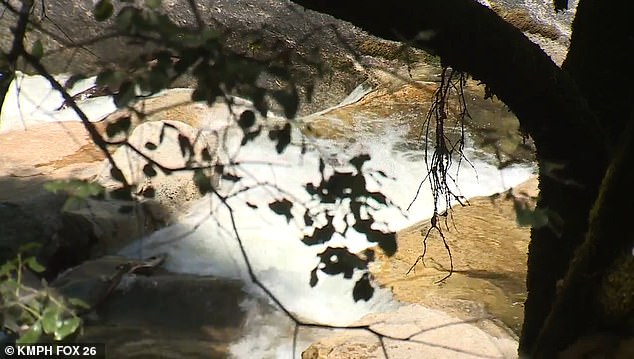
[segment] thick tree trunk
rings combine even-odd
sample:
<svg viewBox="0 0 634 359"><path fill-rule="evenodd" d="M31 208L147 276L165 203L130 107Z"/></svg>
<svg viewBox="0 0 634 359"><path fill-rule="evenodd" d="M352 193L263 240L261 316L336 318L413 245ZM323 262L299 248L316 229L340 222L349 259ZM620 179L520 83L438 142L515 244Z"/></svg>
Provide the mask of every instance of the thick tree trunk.
<svg viewBox="0 0 634 359"><path fill-rule="evenodd" d="M599 195L590 213L590 223L585 242L578 249L561 286L560 292L534 346L532 358L555 358L559 352L584 335L619 330L630 325L633 310L631 302L631 289L627 288L616 297L630 308L621 311L629 314L625 317L620 316L616 322L607 319L606 308L601 303L601 297L611 293L604 293L602 287L610 270L614 270L613 264L621 257L631 257L634 243L634 228L631 224L631 204L634 200L634 193L631 187L634 182L634 119L628 116L630 123L622 137L620 148L616 149L613 160L602 183ZM632 273L624 273L628 278ZM632 282L627 278L624 283ZM617 287L624 284L616 283Z"/></svg>
<svg viewBox="0 0 634 359"><path fill-rule="evenodd" d="M634 14L634 2L627 0L612 1L598 0L584 0L579 3L573 25L573 31L570 48L562 69L569 73L586 99L592 111L600 117L601 125L605 127L611 144L618 141L628 119L634 100L634 87L631 82L634 78L634 28L631 24L631 19Z"/></svg>
<svg viewBox="0 0 634 359"><path fill-rule="evenodd" d="M588 213L597 196L598 188L608 163L608 132L603 128L569 74L558 68L549 57L519 31L499 18L491 11L471 0L443 0L397 1L389 3L378 1L295 0L294 2L351 22L375 35L394 40L401 40L439 55L443 61L458 70L466 71L482 82L512 110L535 142L540 166L540 193L539 208L551 211L554 215L551 225L533 230L528 267L526 314L519 350L526 353L532 353L538 336L556 298L556 284L565 274L574 251L584 239L587 229ZM565 348L573 338L557 344L558 348ZM576 24L582 28L592 24Z"/></svg>
<svg viewBox="0 0 634 359"><path fill-rule="evenodd" d="M577 338L600 328L603 314L597 307L595 292L599 292L599 285L604 270L616 258L614 254L623 250L605 228L591 228L589 239L593 244L586 243L572 264L561 294L551 311L551 304L555 296L554 288L544 281L544 275L561 274L567 263L557 263L557 257L564 253L560 260L568 262L570 252L580 242L558 240L550 234L539 231L533 231L530 252L527 283L529 298L526 304L525 319L520 349L537 357L549 358L572 343ZM562 68L569 73L586 99L592 111L600 117L601 124L605 129L610 155L614 156L615 146L628 121L634 101L634 92L631 83L634 78L634 32L628 19L633 14L634 6L631 1L617 1L583 0L578 4L570 50ZM577 233L579 241L584 238L586 223L597 189L589 187L582 198L561 198L561 191L569 190L559 184L542 181L540 205L551 208L560 207L559 212L567 211L566 226ZM601 198L594 206L593 227L611 225L603 221L601 225L596 217L599 212L616 223L621 223L610 211L621 207L617 201ZM601 174L600 168L589 167L584 171L594 171L594 176ZM541 322L548 311L552 313L543 329ZM593 263L582 254L588 255L597 249ZM568 246L556 252L556 246ZM603 183L604 188L610 179L606 178ZM624 195L631 190L624 190ZM599 247L598 240L603 241Z"/></svg>

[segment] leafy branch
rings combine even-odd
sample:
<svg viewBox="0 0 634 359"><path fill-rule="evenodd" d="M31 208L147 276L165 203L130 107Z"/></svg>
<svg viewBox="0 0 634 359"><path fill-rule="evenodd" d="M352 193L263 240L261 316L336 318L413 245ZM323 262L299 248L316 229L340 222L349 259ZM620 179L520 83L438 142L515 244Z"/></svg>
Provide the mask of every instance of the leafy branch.
<svg viewBox="0 0 634 359"><path fill-rule="evenodd" d="M183 74L191 74L198 81L191 100L212 104L221 98L231 108L230 94L240 94L249 98L260 115L266 117L272 100L280 105L286 118L285 123L278 127L257 125L255 111L243 111L235 122L243 131L242 146L266 132L280 154L291 144L291 131L299 106L299 83L304 83L310 94L313 82L300 81L303 74L297 75L290 70L293 60L314 67L318 74L322 73L319 62L284 51L263 60L249 59L223 47L221 33L205 28L194 1L188 1L196 17L197 29L177 25L155 7L145 8L126 5L115 15L110 0L101 0L96 3L94 16L101 22L115 16L115 29L101 37L122 36L132 42L152 43L156 48L137 59L135 71L120 71L106 68L97 75L97 84L111 93L117 107L130 109L143 120L144 114L133 106L138 99L154 94L168 87ZM236 184L244 178L235 170L245 163L232 161L212 163L213 152L206 148L194 154L196 140L180 134L178 138L182 157L188 159L184 167L168 167L147 155L158 147L156 143L144 143L145 151L128 142L128 135L133 128L130 118L121 118L106 128L106 140L67 91L67 86L59 83L47 70L40 60L45 53L40 43L29 52L24 47L24 38L33 1L24 1L14 35L14 44L8 58L13 74L18 58L22 58L50 83L51 87L62 95L65 104L75 112L95 143L111 165L113 178L122 184L122 190L131 198L132 184L126 179L110 152L111 146L125 146L146 161L143 171L147 177L156 176L156 168L167 174L179 171L192 171L194 182L202 193L211 193L230 212L231 226L252 282L258 287L299 327L366 330L378 337L382 344L384 339L411 340L416 333L404 339L381 334L370 325L334 326L301 321L259 280L252 267L238 230L234 212L227 199L237 194L223 195L212 184L212 176L217 175ZM395 234L376 229L381 225L373 217L380 208L395 205L381 193L367 190L364 164L370 159L366 154L350 159L351 168L335 170L328 176L323 160L319 163L320 183L306 183L304 188L312 199L303 204L271 183L260 182L244 187L243 192L258 187L277 189L283 198L268 204L270 209L290 221L293 205L304 206L303 216L298 222L313 232L305 235L302 241L307 245L327 245L336 233L345 236L350 230L365 234L369 242L375 243L389 256L397 250ZM371 248L359 253L352 253L345 247L327 246L318 256L321 263L311 271L309 283L314 287L318 281L317 271L350 279L357 270L362 272L354 287L352 295L355 300L368 300L374 295L368 265L375 258ZM443 73L443 79L434 114L441 131L437 130L437 155L428 167L433 179L433 192L445 195L446 200L459 199L439 177L447 174L455 146L450 147L442 133L442 124L447 115L445 104L451 90L453 73ZM264 75L272 76L282 84L281 89L269 89L258 84ZM337 213L346 208L342 229L335 225ZM90 44L98 38L68 45L75 46ZM46 315L28 311L39 321ZM386 177L381 172L369 173L374 178ZM111 140L123 132L124 139ZM196 154L204 160L195 162ZM34 324L33 331L42 330ZM433 224L438 211L436 206ZM457 147L460 152L464 142ZM441 197L435 197L436 205Z"/></svg>
<svg viewBox="0 0 634 359"><path fill-rule="evenodd" d="M44 272L45 268L39 263L35 257L27 254L38 248L33 243L20 247L15 259L7 261L0 268L0 311L3 324L3 328L20 335L17 343L36 343L42 334L49 335L56 340L61 340L75 332L80 328L81 320L76 310L71 308L84 308L88 305L77 299L66 299L58 295L44 284L44 288L38 289L32 288L24 283L23 273L28 270L38 273Z"/></svg>

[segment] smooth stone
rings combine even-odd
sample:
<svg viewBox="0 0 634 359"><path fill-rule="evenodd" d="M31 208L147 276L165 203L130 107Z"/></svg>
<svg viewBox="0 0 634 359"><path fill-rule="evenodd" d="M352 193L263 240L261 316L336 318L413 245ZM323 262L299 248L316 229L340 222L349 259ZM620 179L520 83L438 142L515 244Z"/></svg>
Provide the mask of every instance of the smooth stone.
<svg viewBox="0 0 634 359"><path fill-rule="evenodd" d="M411 303L391 312L370 314L354 324L367 325L377 332L400 340L384 338L384 344L388 357L402 359L435 358L442 359L454 357L467 358L516 358L517 342L509 336L493 337L473 324L448 315L444 313ZM361 330L346 330L323 339L313 344L302 353L302 359L373 359L384 358L384 353L379 340L373 333Z"/></svg>

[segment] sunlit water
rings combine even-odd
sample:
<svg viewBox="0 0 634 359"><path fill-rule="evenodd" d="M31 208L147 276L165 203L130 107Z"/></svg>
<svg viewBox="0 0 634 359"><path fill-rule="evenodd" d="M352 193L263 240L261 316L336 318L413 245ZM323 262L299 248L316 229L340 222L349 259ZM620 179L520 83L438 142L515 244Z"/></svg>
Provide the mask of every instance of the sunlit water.
<svg viewBox="0 0 634 359"><path fill-rule="evenodd" d="M76 121L80 119L73 110L64 105L64 100L59 92L51 88L47 79L40 76L30 76L17 72L16 79L11 83L4 100L0 113L0 133L18 130L26 130L30 126L42 123L61 121ZM111 97L96 97L85 101L79 105L91 121L99 121L116 109ZM75 95L94 86L95 77L78 81L68 89L68 94ZM55 77L63 87L71 76L60 75Z"/></svg>
<svg viewBox="0 0 634 359"><path fill-rule="evenodd" d="M290 146L280 155L275 152L274 145L265 135L240 149L237 143L241 136L239 128L230 130L228 149L235 161L258 164L242 165L237 173L244 177L239 185L223 180L219 191L226 196L239 193L224 204L213 195L198 201L178 223L137 242L123 252L130 255L145 256L168 252L167 268L174 271L234 278L241 277L256 296L261 294L250 282L236 239L236 231L246 248L247 255L260 281L292 312L304 320L339 325L349 324L368 313L393 309L397 305L387 290L377 290L370 301L354 303L351 295L354 281L322 275L316 288L309 287L309 273L319 263L316 255L326 246L306 246L300 240L304 234L301 204L311 199L302 186L308 182L317 184L320 179L319 158L327 158L327 163L341 166L340 170L347 170L345 164L354 154L367 153L372 157L363 170L367 172L382 170L389 178L377 179L367 175L369 190L381 190L397 207L381 210L374 218L387 223L385 230L397 231L431 216L433 212L433 199L427 182L423 184L416 200L408 212L404 211L415 197L421 180L426 173L421 150L394 151L404 141L407 128L386 126L381 133L354 133L355 142L329 140L309 141L312 147L303 155L300 146ZM279 312L269 312L251 302L247 306L250 320L245 338L231 347L236 357L290 357L292 326ZM475 160L472 167L463 161L454 190L467 198L499 192L526 180L533 170L528 167L513 167L501 171L491 164ZM345 238L339 236L330 242L331 246L347 246L356 252L369 245L359 233L348 231ZM289 222L269 209L268 203L281 198L292 199L296 204L293 208L294 219ZM271 186L256 186L256 182L273 184L283 191L284 195ZM315 338L300 342L298 353ZM465 155L475 157L475 150L469 148ZM295 133L295 143L299 143L301 134ZM235 221L235 231L232 224L231 212ZM248 186L256 187L243 191Z"/></svg>
<svg viewBox="0 0 634 359"><path fill-rule="evenodd" d="M227 181L220 183L219 193L229 198L225 204L212 194L200 200L175 224L131 244L121 253L135 257L145 257L160 253L168 254L166 266L170 271L231 278L242 278L252 297L241 304L248 314L244 337L230 347L234 356L240 358L291 358L293 325L282 313L271 308L262 292L251 283L237 240L237 235L246 248L246 253L258 279L274 294L287 309L304 321L342 325L348 324L371 312L390 310L398 306L387 290L378 289L370 301L355 302L351 294L354 281L322 274L316 288L309 287L309 273L319 263L315 254L323 250L325 246L306 246L300 240L306 232L301 221L295 219L289 220L270 211L268 204L276 199L287 198L294 200L293 213L296 218L303 218L302 204L311 200L303 186L308 182L317 183L320 179L319 158L327 158L327 171L349 169L344 165L353 156L366 152L372 158L364 166L364 172L383 171L388 177L380 179L367 175L369 189L383 192L399 208L387 208L379 212L376 218L387 223L385 230L397 231L432 216L433 202L428 183L424 183L416 198L420 182L426 173L422 152L417 150L394 150L402 147L408 129L404 125L394 126L387 122L380 131L373 133L353 133L354 142L342 140L308 140L308 149L303 155L301 146L291 145L281 154L277 154L273 144L265 134L245 146L240 147L241 132L240 128L227 128L227 142L220 160L245 163L235 170L244 179L237 184ZM467 198L499 192L526 180L534 170L529 166L517 166L500 170L483 160L482 154L475 156L476 150L468 147L466 154L472 161L473 169L467 162L462 163L454 190ZM26 104L21 104L22 112L5 105L1 127L5 131L23 126L25 117L55 121L77 119L56 110L62 100L44 100L36 96L51 96L50 92L43 90L39 81L37 87ZM346 237L339 236L331 241L330 246L346 246L355 251L365 248L368 244L360 233L348 231ZM110 99L92 99L83 106L93 117L112 111ZM319 338L315 333L303 330L296 350L296 357L311 342ZM228 119L209 119L206 130L219 130L225 127ZM22 93L30 93L29 82L23 82ZM295 132L293 143L298 144L302 142L300 133ZM415 197L415 201L409 211L404 211ZM38 106L44 104L46 108L38 113Z"/></svg>

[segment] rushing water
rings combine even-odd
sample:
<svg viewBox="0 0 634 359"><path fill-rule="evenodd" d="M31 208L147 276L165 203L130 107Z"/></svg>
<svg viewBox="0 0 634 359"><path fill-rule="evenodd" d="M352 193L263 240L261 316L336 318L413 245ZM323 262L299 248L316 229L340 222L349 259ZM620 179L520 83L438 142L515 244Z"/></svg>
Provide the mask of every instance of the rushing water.
<svg viewBox="0 0 634 359"><path fill-rule="evenodd" d="M281 196L278 191L265 185L244 191L246 187L262 183L274 184L296 202L306 202L310 198L302 185L320 181L319 158L327 158L332 165L345 164L349 158L360 153L370 153L371 159L364 167L365 171L382 170L392 179L384 179L379 182L372 177L366 176L371 190L380 190L400 208L405 209L414 198L420 182L426 172L422 159L423 152L415 150L395 150L405 139L407 127L387 124L378 132L349 134L355 138L354 143L341 139L312 140L310 149L304 155L300 146L291 146L279 156L266 135L239 149L240 129L229 129L227 153L236 154L234 161L252 164L242 165L239 172L245 179L237 185L228 181L221 182L220 192L230 197L226 206L214 196L208 196L197 203L178 223L137 242L125 250L126 254L144 256L160 253L168 253L167 267L173 271L244 279L256 297L260 292L250 284L231 220L233 214L236 229L259 279L288 309L304 320L339 325L348 324L371 312L393 309L396 305L387 290L378 290L370 301L354 303L351 294L354 281L322 275L316 288L309 287L309 271L319 263L315 255L325 246L308 247L300 241L304 233L298 222L273 213L266 205ZM266 310L253 301L245 304L251 319L244 339L232 346L235 357L279 357L290 348L291 324L278 312ZM528 167L512 167L501 171L491 164L481 160L474 160L472 168L463 163L458 179L457 191L467 198L501 191L525 180L533 170ZM405 215L396 208L382 210L375 218L387 223L388 230L396 231L431 216L433 209L431 192L425 183L413 206ZM348 231L346 238L336 237L329 245L347 246L353 250L365 248L368 244L360 234ZM301 206L294 206L293 215L302 219ZM296 131L293 143L299 143L301 134ZM465 155L474 157L476 150L468 149Z"/></svg>
<svg viewBox="0 0 634 359"><path fill-rule="evenodd" d="M378 289L370 301L354 302L351 294L354 281L322 275L316 288L309 287L309 273L319 263L316 255L324 246L306 246L300 240L305 233L299 221L275 214L268 207L268 203L281 198L281 192L269 186L256 185L264 183L273 184L298 203L310 200L302 185L311 182L316 183L320 180L319 159L325 157L332 166L341 167L354 155L366 153L372 157L363 170L382 170L388 177L380 180L366 176L371 190L379 190L401 209L392 208L380 211L376 218L385 222L389 230L397 231L431 216L433 209L432 196L427 183L423 185L411 209L403 212L415 197L421 180L426 174L422 152L403 146L408 129L407 125L387 122L374 132L357 132L348 134L355 142L342 139L309 139L309 149L302 154L302 146L291 145L279 156L271 142L265 134L245 146L240 146L241 132L239 128L228 128L224 155L243 163L237 171L244 179L237 184L226 180L220 184L219 192L230 198L224 203L211 194L200 200L175 224L131 244L121 253L136 257L145 257L160 253L168 254L166 265L169 271L243 279L252 297L241 305L248 314L244 337L232 345L232 353L239 358L263 358L290 357L293 329L290 321L280 312L272 309L261 291L251 283L236 238L237 232L258 278L282 303L286 308L304 320L313 322L346 325L371 312L389 310L397 306L388 290ZM517 166L499 170L479 150L468 147L465 154L472 159L473 168L463 162L455 189L468 198L502 191L527 179L534 170L529 166ZM24 109L29 109L28 117L52 121L73 120L72 115L62 114L56 110L61 100L45 100L39 97L51 96L50 92L38 88L30 92L29 81L24 81L21 94L29 93L28 103L21 104L21 110L3 108L3 131L19 128L24 122ZM359 233L349 231L347 236L335 238L329 245L347 246L353 250L359 250L369 245ZM94 118L112 110L110 99L92 99L83 106ZM300 336L298 353L316 337L315 333L306 330ZM206 130L223 128L228 119L212 119ZM293 206L293 213L298 219L303 216L300 206ZM295 144L302 143L302 134L296 131L293 135ZM357 90L346 102L352 102L360 95Z"/></svg>

